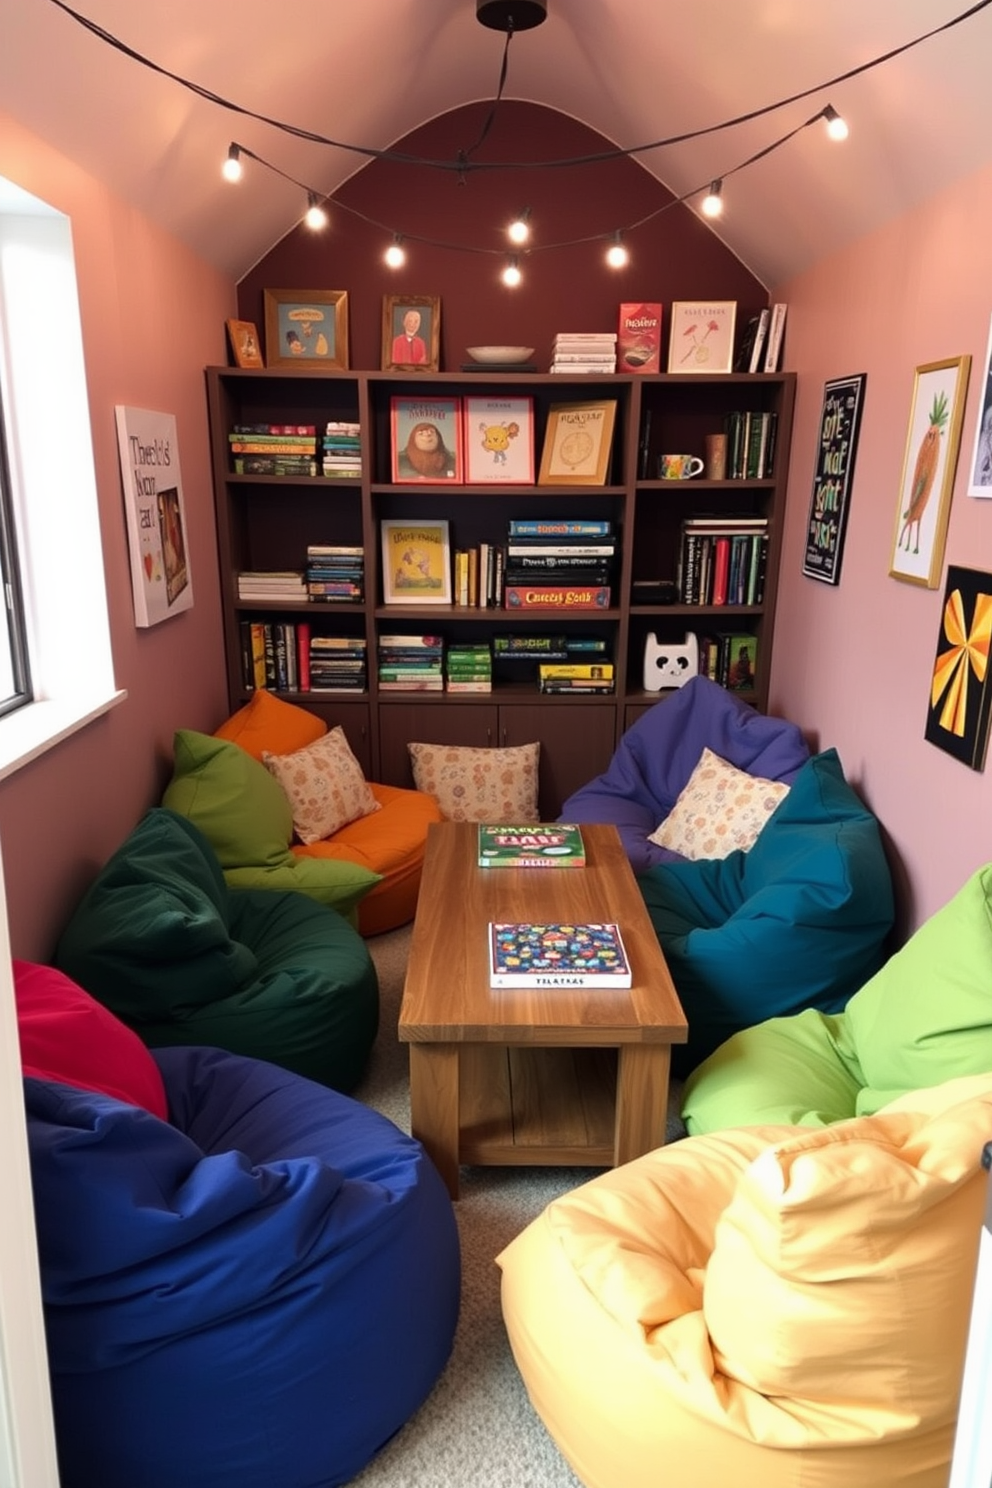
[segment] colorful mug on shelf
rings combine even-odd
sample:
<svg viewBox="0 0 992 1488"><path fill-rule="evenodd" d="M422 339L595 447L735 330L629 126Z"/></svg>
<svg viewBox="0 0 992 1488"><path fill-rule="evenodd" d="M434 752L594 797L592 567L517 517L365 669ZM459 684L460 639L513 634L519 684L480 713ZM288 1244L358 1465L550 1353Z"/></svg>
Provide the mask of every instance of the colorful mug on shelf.
<svg viewBox="0 0 992 1488"><path fill-rule="evenodd" d="M685 454L661 454L658 460L658 478L664 480L688 479L697 476L703 471L704 461L696 456Z"/></svg>

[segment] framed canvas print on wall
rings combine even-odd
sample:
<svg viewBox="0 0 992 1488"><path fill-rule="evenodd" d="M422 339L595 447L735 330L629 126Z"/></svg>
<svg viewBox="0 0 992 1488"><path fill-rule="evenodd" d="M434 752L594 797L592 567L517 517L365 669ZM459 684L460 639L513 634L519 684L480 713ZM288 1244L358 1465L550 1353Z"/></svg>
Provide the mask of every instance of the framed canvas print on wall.
<svg viewBox="0 0 992 1488"><path fill-rule="evenodd" d="M411 295L404 296L388 295L383 297L381 365L382 370L422 371L435 372L439 371L440 323L440 299L436 297Z"/></svg>
<svg viewBox="0 0 992 1488"><path fill-rule="evenodd" d="M534 403L532 397L466 396L463 402L463 447L465 454L465 477L468 483L534 483Z"/></svg>
<svg viewBox="0 0 992 1488"><path fill-rule="evenodd" d="M992 574L968 568L948 566L936 659L932 676L925 739L977 771L984 768L992 694L992 680L989 675L989 654L992 637Z"/></svg>
<svg viewBox="0 0 992 1488"><path fill-rule="evenodd" d="M446 483L463 481L461 398L394 396L390 401L391 423L391 476L394 483Z"/></svg>
<svg viewBox="0 0 992 1488"><path fill-rule="evenodd" d="M236 366L243 368L264 368L257 328L254 323L240 320L228 319L226 325L231 351Z"/></svg>
<svg viewBox="0 0 992 1488"><path fill-rule="evenodd" d="M980 392L981 400L977 416L974 443L969 471L968 496L992 498L992 322L990 326L983 381Z"/></svg>
<svg viewBox="0 0 992 1488"><path fill-rule="evenodd" d="M668 364L668 373L729 373L732 369L737 301L677 302L672 303Z"/></svg>
<svg viewBox="0 0 992 1488"><path fill-rule="evenodd" d="M115 412L130 553L135 625L140 628L150 627L193 606L193 600L175 416L169 414L116 405Z"/></svg>
<svg viewBox="0 0 992 1488"><path fill-rule="evenodd" d="M802 573L807 576L836 586L839 580L848 513L850 487L852 482L866 385L866 373L825 382Z"/></svg>
<svg viewBox="0 0 992 1488"><path fill-rule="evenodd" d="M267 365L271 368L317 363L327 368L346 370L349 364L348 341L348 297L346 291L265 289L263 293L265 316L265 344Z"/></svg>
<svg viewBox="0 0 992 1488"><path fill-rule="evenodd" d="M383 603L387 605L436 605L452 603L451 561L448 521L444 520L400 520L384 519L381 524Z"/></svg>
<svg viewBox="0 0 992 1488"><path fill-rule="evenodd" d="M553 404L549 407L538 485L605 485L608 470L617 405L616 400L606 400Z"/></svg>
<svg viewBox="0 0 992 1488"><path fill-rule="evenodd" d="M917 366L915 377L894 534L890 576L929 588L937 588L941 571L971 358L963 356Z"/></svg>

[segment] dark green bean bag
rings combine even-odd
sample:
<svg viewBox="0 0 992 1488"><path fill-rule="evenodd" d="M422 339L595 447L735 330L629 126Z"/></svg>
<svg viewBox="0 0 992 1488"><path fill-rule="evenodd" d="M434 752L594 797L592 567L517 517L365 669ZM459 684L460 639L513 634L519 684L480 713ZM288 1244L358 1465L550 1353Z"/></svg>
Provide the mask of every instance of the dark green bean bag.
<svg viewBox="0 0 992 1488"><path fill-rule="evenodd" d="M366 944L356 930L335 910L294 891L229 889L209 841L189 819L163 807L150 811L101 870L65 928L56 950L55 963L133 1029L149 1046L206 1045L273 1062L343 1092L352 1089L363 1074L378 1026L378 981Z"/></svg>

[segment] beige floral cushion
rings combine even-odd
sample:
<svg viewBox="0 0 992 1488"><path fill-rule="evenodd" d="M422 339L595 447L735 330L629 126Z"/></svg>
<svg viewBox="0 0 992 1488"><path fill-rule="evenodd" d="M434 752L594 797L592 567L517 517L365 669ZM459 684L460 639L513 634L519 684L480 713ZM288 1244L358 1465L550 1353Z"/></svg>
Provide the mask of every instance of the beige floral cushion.
<svg viewBox="0 0 992 1488"><path fill-rule="evenodd" d="M505 748L480 748L415 742L408 745L414 780L417 789L435 796L445 818L451 820L495 823L504 822L533 822L538 820L538 785L539 743Z"/></svg>
<svg viewBox="0 0 992 1488"><path fill-rule="evenodd" d="M649 838L653 843L672 850L691 860L723 858L734 850L750 850L766 822L788 791L788 785L747 774L706 748L669 814Z"/></svg>
<svg viewBox="0 0 992 1488"><path fill-rule="evenodd" d="M341 727L336 726L310 744L290 754L278 755L263 751L262 762L281 785L291 805L294 831L302 843L311 844L331 836L349 823L379 810L380 806L367 782Z"/></svg>

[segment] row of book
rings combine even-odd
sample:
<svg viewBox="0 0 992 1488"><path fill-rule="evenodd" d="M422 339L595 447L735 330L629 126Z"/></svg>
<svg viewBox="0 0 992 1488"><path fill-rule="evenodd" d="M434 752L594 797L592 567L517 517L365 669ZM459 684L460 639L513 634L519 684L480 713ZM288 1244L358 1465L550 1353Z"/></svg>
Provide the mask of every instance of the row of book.
<svg viewBox="0 0 992 1488"><path fill-rule="evenodd" d="M690 605L757 605L763 601L768 549L767 518L687 519L682 523L677 583L678 603Z"/></svg>
<svg viewBox="0 0 992 1488"><path fill-rule="evenodd" d="M365 638L312 634L309 622L268 622L245 619L240 624L242 681L247 691L260 688L288 692L345 691L364 692L368 685Z"/></svg>
<svg viewBox="0 0 992 1488"><path fill-rule="evenodd" d="M757 663L758 639L752 632L718 631L697 636L699 647L699 672L730 691L749 691L754 688Z"/></svg>
<svg viewBox="0 0 992 1488"><path fill-rule="evenodd" d="M725 416L724 425L726 436L726 479L768 479L772 476L777 429L777 413L770 411L732 411Z"/></svg>
<svg viewBox="0 0 992 1488"><path fill-rule="evenodd" d="M234 424L227 437L234 473L282 476L317 476L358 478L361 474L360 423L328 420L318 443L317 424L241 423Z"/></svg>

